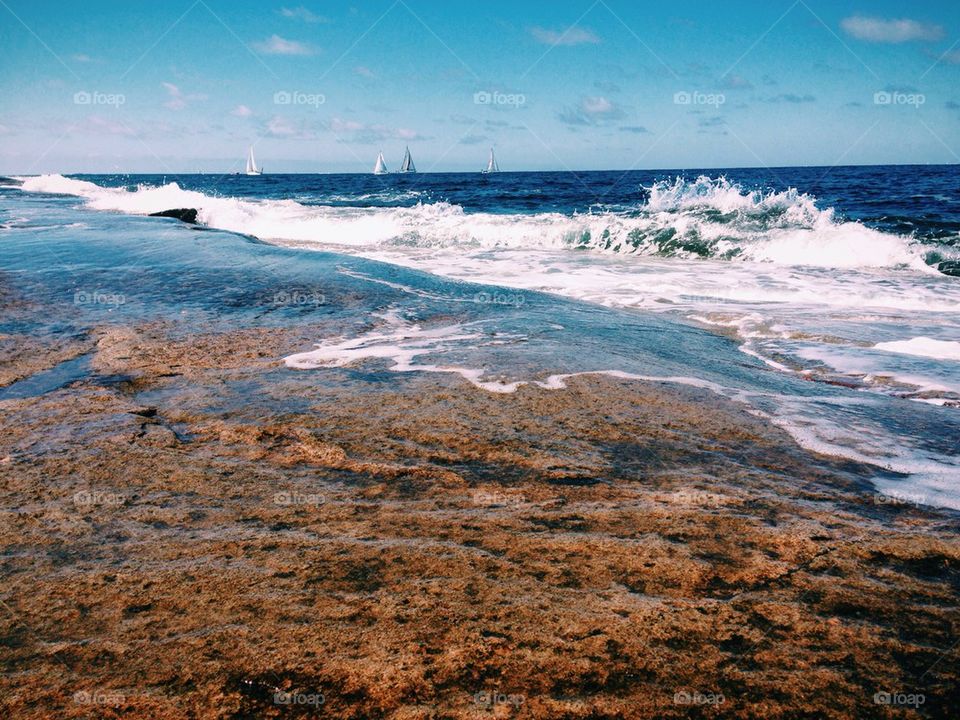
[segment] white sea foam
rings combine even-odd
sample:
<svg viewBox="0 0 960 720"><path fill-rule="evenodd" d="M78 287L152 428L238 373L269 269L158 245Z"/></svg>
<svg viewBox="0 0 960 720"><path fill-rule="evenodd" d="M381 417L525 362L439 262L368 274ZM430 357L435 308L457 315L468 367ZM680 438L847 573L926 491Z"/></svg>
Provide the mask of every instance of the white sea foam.
<svg viewBox="0 0 960 720"><path fill-rule="evenodd" d="M460 346L474 347L501 344L507 340L524 340L519 336L491 336L483 331L484 321L443 326L426 329L415 323L407 321L394 311L377 317L384 321L384 327L378 327L351 338L334 338L316 344L315 349L285 357L285 365L295 369L310 369L342 367L372 360L390 360L389 370L396 372L424 372L457 374L481 389L498 393L514 393L520 386L531 385L548 390L564 389L569 378L588 375L604 375L624 379L658 382L679 383L710 390L718 394L733 396L739 393L709 381L690 377L666 377L642 375L615 370L593 370L551 375L543 380L518 380L508 381L489 379L489 369L416 361L432 355L441 355Z"/></svg>
<svg viewBox="0 0 960 720"><path fill-rule="evenodd" d="M903 385L912 388L913 393L942 393L954 398L960 395L960 374L945 372L942 364L936 363L916 362L917 356L911 357L907 354L901 354L900 358L887 356L883 353L853 346L834 343L801 347L797 352L798 356L821 363L832 370L847 376L857 378L868 385L888 387L894 394L903 395Z"/></svg>
<svg viewBox="0 0 960 720"><path fill-rule="evenodd" d="M917 337L909 340L885 342L874 345L874 349L895 353L932 358L942 360L953 360L960 361L960 342L952 341L937 340L926 337Z"/></svg>
<svg viewBox="0 0 960 720"><path fill-rule="evenodd" d="M452 365L414 362L419 357L443 353L463 343L475 346L496 342L478 330L479 323L423 329L419 324L407 322L394 313L382 317L387 321L385 329L375 329L354 338L338 338L317 344L314 350L298 353L284 359L288 367L299 369L312 369L324 367L341 367L368 360L390 360L389 369L396 372L424 372L457 374L481 389L499 393L511 393L526 382L504 382L499 380L485 379L486 371L482 369Z"/></svg>
<svg viewBox="0 0 960 720"><path fill-rule="evenodd" d="M91 208L143 214L181 207L197 208L200 221L212 227L254 235L262 239L306 242L358 248L461 246L491 248L586 248L605 253L691 257L707 256L794 265L830 267L905 267L932 272L908 239L875 231L857 223L835 221L833 209L818 210L812 198L792 190L778 193L746 192L726 180L701 177L692 182L660 183L649 189L649 200L629 212L568 215L557 213L515 214L467 213L458 205L440 202L397 208L365 208L306 205L290 200L246 200L208 196L170 183L158 187L140 186L135 190L100 187L92 183L56 175L22 178L24 191L68 194L83 197Z"/></svg>

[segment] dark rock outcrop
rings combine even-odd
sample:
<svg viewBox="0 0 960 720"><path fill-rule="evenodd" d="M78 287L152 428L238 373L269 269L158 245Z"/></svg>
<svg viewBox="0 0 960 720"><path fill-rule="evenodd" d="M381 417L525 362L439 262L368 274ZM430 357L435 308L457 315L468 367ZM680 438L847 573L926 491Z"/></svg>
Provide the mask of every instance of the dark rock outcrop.
<svg viewBox="0 0 960 720"><path fill-rule="evenodd" d="M938 264L938 269L941 273L952 276L960 277L960 261L944 261Z"/></svg>
<svg viewBox="0 0 960 720"><path fill-rule="evenodd" d="M178 208L148 214L152 217L169 217L177 219L189 224L197 224L197 210L192 208Z"/></svg>

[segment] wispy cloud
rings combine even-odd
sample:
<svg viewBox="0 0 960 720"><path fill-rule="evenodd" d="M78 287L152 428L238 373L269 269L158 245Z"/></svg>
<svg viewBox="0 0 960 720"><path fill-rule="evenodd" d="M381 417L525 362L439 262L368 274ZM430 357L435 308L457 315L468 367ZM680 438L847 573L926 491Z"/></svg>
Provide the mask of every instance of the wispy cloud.
<svg viewBox="0 0 960 720"><path fill-rule="evenodd" d="M941 26L909 19L889 19L861 16L851 16L842 20L840 24L842 29L851 36L864 41L878 43L901 43L913 41L923 41L934 42L942 39L945 35L944 30Z"/></svg>
<svg viewBox="0 0 960 720"><path fill-rule="evenodd" d="M96 62L95 59L88 55L83 53L72 54L71 57L72 60L78 63L91 63Z"/></svg>
<svg viewBox="0 0 960 720"><path fill-rule="evenodd" d="M583 98L582 103L583 111L592 115L603 115L611 113L615 108L614 104L604 96L591 96Z"/></svg>
<svg viewBox="0 0 960 720"><path fill-rule="evenodd" d="M469 145L474 145L486 142L489 136L477 134L468 134L460 139L459 142L460 144Z"/></svg>
<svg viewBox="0 0 960 720"><path fill-rule="evenodd" d="M809 94L800 95L793 93L785 93L767 98L765 102L774 103L784 102L794 104L812 103L816 102L816 97Z"/></svg>
<svg viewBox="0 0 960 720"><path fill-rule="evenodd" d="M231 115L238 117L250 117L254 112L247 106L243 104L240 104L231 111Z"/></svg>
<svg viewBox="0 0 960 720"><path fill-rule="evenodd" d="M646 134L650 131L644 126L633 125L631 126L620 126L618 131L625 132L635 134Z"/></svg>
<svg viewBox="0 0 960 720"><path fill-rule="evenodd" d="M253 43L253 48L257 51L263 54L275 55L306 56L314 54L313 48L301 42L285 39L275 34L266 40Z"/></svg>
<svg viewBox="0 0 960 720"><path fill-rule="evenodd" d="M382 142L390 139L409 141L426 139L422 134L412 128L390 127L383 124L368 124L361 121L334 117L329 121L328 128L343 142L367 144Z"/></svg>
<svg viewBox="0 0 960 720"><path fill-rule="evenodd" d="M722 86L724 89L735 90L746 90L751 89L755 86L748 80L740 75L733 74L729 74L722 79Z"/></svg>
<svg viewBox="0 0 960 720"><path fill-rule="evenodd" d="M98 116L91 116L86 120L87 128L99 134L106 134L118 136L131 137L135 136L136 132L126 124L114 121Z"/></svg>
<svg viewBox="0 0 960 720"><path fill-rule="evenodd" d="M187 107L190 102L205 100L207 99L207 95L195 93L193 94L184 94L178 86L172 83L166 82L161 83L167 93L169 99L163 105L172 110L181 110Z"/></svg>
<svg viewBox="0 0 960 720"><path fill-rule="evenodd" d="M370 79L376 79L376 74L369 68L363 65L354 67L354 73L362 77Z"/></svg>
<svg viewBox="0 0 960 720"><path fill-rule="evenodd" d="M289 137L296 134L297 130L292 124L289 119L279 116L274 116L267 120L265 128L266 133L274 137Z"/></svg>
<svg viewBox="0 0 960 720"><path fill-rule="evenodd" d="M331 22L329 18L314 13L308 9L302 6L292 8L282 7L279 12L282 16L289 19L297 20L308 23L327 23Z"/></svg>
<svg viewBox="0 0 960 720"><path fill-rule="evenodd" d="M183 109L186 105L181 92L177 85L163 81L162 85L168 93L169 99L164 105L170 109L176 110Z"/></svg>
<svg viewBox="0 0 960 720"><path fill-rule="evenodd" d="M718 128L726 125L726 120L720 116L713 116L699 120L698 125L702 128Z"/></svg>
<svg viewBox="0 0 960 720"><path fill-rule="evenodd" d="M601 125L607 122L623 118L625 114L621 108L604 96L587 96L582 98L577 106L563 110L556 117L566 124L577 126L592 126Z"/></svg>
<svg viewBox="0 0 960 720"><path fill-rule="evenodd" d="M302 121L295 123L289 118L277 115L275 115L265 121L263 128L263 134L274 138L281 139L314 140L318 135L316 131Z"/></svg>
<svg viewBox="0 0 960 720"><path fill-rule="evenodd" d="M912 85L895 83L889 83L884 86L883 91L891 93L902 93L907 94L919 92L918 88Z"/></svg>
<svg viewBox="0 0 960 720"><path fill-rule="evenodd" d="M588 29L575 26L564 31L559 31L538 27L533 27L530 32L535 39L543 44L572 46L586 44L596 44L600 42L600 38L592 31Z"/></svg>
<svg viewBox="0 0 960 720"><path fill-rule="evenodd" d="M364 129L366 126L361 122L353 120L345 120L335 116L330 122L330 129L335 133L340 134L350 132L355 132Z"/></svg>
<svg viewBox="0 0 960 720"><path fill-rule="evenodd" d="M619 93L622 89L619 85L613 82L605 80L598 80L594 82L594 87L603 92L610 93Z"/></svg>

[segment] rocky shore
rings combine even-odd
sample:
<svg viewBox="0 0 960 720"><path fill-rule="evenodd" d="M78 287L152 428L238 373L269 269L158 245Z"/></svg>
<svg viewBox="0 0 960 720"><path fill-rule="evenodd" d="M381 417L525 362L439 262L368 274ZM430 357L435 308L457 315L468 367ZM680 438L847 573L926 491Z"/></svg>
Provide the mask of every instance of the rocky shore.
<svg viewBox="0 0 960 720"><path fill-rule="evenodd" d="M281 360L329 330L321 325L184 336L172 324L102 325L68 340L12 334L0 338L0 384L7 390L79 357L86 365L83 377L43 392L0 395L0 545L0 715L12 718L593 718L876 718L953 716L960 679L958 516L876 494L867 480L872 469L804 452L788 435L703 389L592 376L571 379L563 391L524 386L511 395L485 393L456 376L389 372L375 363L312 372L287 369Z"/></svg>

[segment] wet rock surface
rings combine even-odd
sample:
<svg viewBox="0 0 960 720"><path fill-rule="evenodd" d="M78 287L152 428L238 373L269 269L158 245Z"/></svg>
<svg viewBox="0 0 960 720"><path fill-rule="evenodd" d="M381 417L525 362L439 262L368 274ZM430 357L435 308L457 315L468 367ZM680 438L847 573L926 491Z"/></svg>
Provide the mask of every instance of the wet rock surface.
<svg viewBox="0 0 960 720"><path fill-rule="evenodd" d="M148 214L152 217L167 217L177 219L188 224L196 224L198 212L195 208L176 208Z"/></svg>
<svg viewBox="0 0 960 720"><path fill-rule="evenodd" d="M0 400L0 475L2 482L0 646L3 715L20 718L649 718L950 717L958 686L960 555L955 514L880 498L868 484L869 468L809 454L778 429L704 390L599 377L575 378L560 392L524 386L511 396L486 393L453 376L389 373L376 364L305 372L284 368L281 357L308 348L322 325L184 337L161 324L100 327L51 351L24 335L3 337L2 381L9 385L77 354L89 354L90 372L80 381L31 397Z"/></svg>

